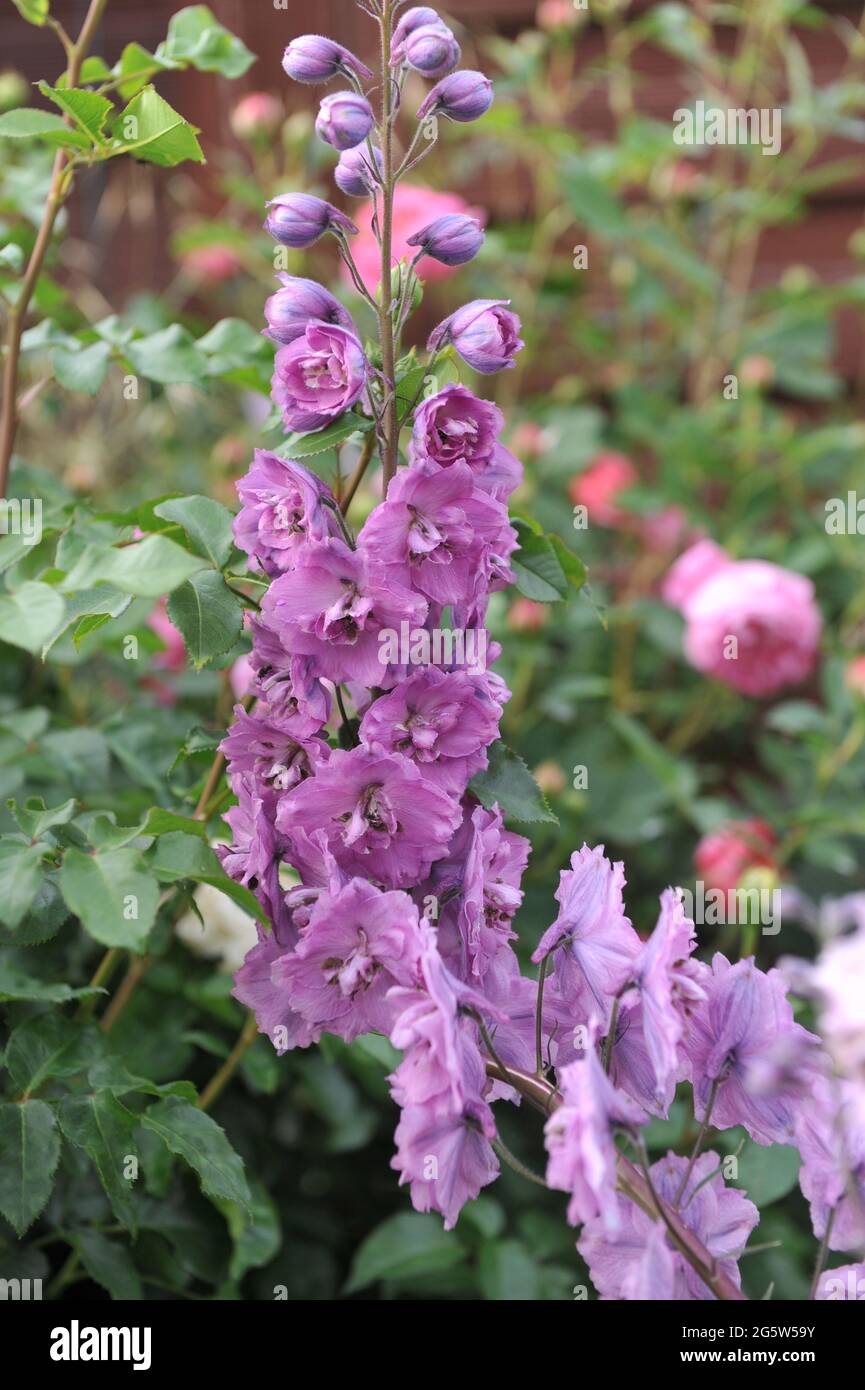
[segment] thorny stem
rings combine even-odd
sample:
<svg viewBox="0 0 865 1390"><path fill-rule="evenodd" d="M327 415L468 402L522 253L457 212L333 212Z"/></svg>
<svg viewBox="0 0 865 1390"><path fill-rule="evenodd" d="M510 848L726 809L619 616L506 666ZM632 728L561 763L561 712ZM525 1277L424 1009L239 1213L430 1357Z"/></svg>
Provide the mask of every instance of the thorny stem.
<svg viewBox="0 0 865 1390"><path fill-rule="evenodd" d="M394 0L383 0L380 24L381 36L381 69L382 91L381 128L383 164L382 174L381 273L379 316L383 376L387 400L384 414L383 439L383 490L384 494L397 468L399 434L398 410L395 383L395 363L394 330L391 308L391 275L393 212L395 183L393 130L396 113L394 106L394 84L390 69L392 24L395 9Z"/></svg>
<svg viewBox="0 0 865 1390"><path fill-rule="evenodd" d="M632 1162L621 1153L617 1159L617 1183L619 1190L654 1220L663 1219L673 1245L720 1301L747 1301L746 1297L723 1270L698 1237L684 1223L679 1214L652 1191L651 1185ZM504 1070L500 1063L491 1058L486 1060L486 1069L489 1076L506 1081L543 1113L549 1114L562 1104L562 1097L550 1083L535 1075L510 1067Z"/></svg>
<svg viewBox="0 0 865 1390"><path fill-rule="evenodd" d="M15 303L9 310L2 392L2 425L0 429L0 497L5 497L20 415L17 397L22 335L30 303L49 248L56 219L71 187L71 173L68 152L59 148L54 160L50 186L36 240ZM68 59L66 76L68 88L74 88L79 81L81 68L107 4L107 0L91 0L84 22L76 42L68 47L68 36L61 36Z"/></svg>

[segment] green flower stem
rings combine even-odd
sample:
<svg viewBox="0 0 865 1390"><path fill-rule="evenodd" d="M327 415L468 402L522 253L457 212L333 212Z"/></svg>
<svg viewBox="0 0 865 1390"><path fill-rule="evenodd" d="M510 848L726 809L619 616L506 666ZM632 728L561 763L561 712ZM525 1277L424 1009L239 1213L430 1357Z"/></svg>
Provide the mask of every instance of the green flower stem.
<svg viewBox="0 0 865 1390"><path fill-rule="evenodd" d="M244 1056L258 1035L257 1022L254 1014L250 1013L247 1017L242 1030L231 1052L223 1064L211 1079L198 1099L197 1107L207 1111L217 1099L233 1076Z"/></svg>

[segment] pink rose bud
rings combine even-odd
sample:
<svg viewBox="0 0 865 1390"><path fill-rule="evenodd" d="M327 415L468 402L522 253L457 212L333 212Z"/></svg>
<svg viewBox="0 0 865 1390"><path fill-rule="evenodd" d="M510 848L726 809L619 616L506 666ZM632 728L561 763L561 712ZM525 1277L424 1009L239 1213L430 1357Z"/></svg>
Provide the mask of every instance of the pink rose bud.
<svg viewBox="0 0 865 1390"><path fill-rule="evenodd" d="M759 867L775 867L776 838L770 826L761 820L755 819L730 822L720 830L704 836L697 845L694 856L696 876L704 882L707 888L728 891L736 888L749 870Z"/></svg>
<svg viewBox="0 0 865 1390"><path fill-rule="evenodd" d="M626 455L613 451L605 451L595 456L584 472L571 479L568 490L572 503L587 507L589 522L606 527L617 527L627 519L627 514L615 504L619 494L631 487L638 481L638 474L632 462Z"/></svg>
<svg viewBox="0 0 865 1390"><path fill-rule="evenodd" d="M848 689L865 699L865 653L855 658L848 664L845 674L845 683Z"/></svg>
<svg viewBox="0 0 865 1390"><path fill-rule="evenodd" d="M269 93L254 92L241 99L234 108L231 117L231 127L234 134L241 140L252 140L273 134L280 126L284 117L284 112L281 102Z"/></svg>
<svg viewBox="0 0 865 1390"><path fill-rule="evenodd" d="M529 633L538 631L547 625L550 620L550 610L548 606L526 597L519 597L511 605L506 618L508 627L515 632Z"/></svg>
<svg viewBox="0 0 865 1390"><path fill-rule="evenodd" d="M193 248L182 256L182 264L187 273L204 282L214 285L222 283L233 278L241 272L242 264L237 254L231 247L215 244Z"/></svg>

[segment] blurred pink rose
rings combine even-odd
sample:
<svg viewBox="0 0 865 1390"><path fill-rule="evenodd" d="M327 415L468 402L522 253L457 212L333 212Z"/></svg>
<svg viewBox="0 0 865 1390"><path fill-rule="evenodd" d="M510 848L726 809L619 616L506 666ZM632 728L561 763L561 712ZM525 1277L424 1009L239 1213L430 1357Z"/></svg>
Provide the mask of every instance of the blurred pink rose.
<svg viewBox="0 0 865 1390"><path fill-rule="evenodd" d="M673 553L689 538L693 538L695 532L688 522L687 515L680 506L672 505L636 518L640 535L646 547L650 551Z"/></svg>
<svg viewBox="0 0 865 1390"><path fill-rule="evenodd" d="M823 624L810 579L765 561L734 561L710 541L700 541L681 556L667 576L663 589L664 600L681 610L686 621L685 655L697 669L750 696L768 696L804 680L815 669Z"/></svg>
<svg viewBox="0 0 865 1390"><path fill-rule="evenodd" d="M450 214L472 215L484 224L487 219L487 211L469 206L463 198L453 193L442 193L423 187L401 184L396 187L394 206L392 264L396 266L404 257L412 258L416 250L408 245L408 238L438 218ZM358 235L350 238L352 253L363 281L372 294L377 290L381 277L381 252L372 230L373 203L370 199L352 212L352 217L359 229ZM454 274L457 268L447 266L429 257L423 257L415 269L421 280L433 282ZM343 266L343 278L350 284L349 272Z"/></svg>
<svg viewBox="0 0 865 1390"><path fill-rule="evenodd" d="M535 21L539 29L551 32L575 28L580 20L573 0L541 0L536 9Z"/></svg>
<svg viewBox="0 0 865 1390"><path fill-rule="evenodd" d="M865 653L850 661L845 671L845 682L848 688L861 696L865 697Z"/></svg>
<svg viewBox="0 0 865 1390"><path fill-rule="evenodd" d="M246 696L250 689L254 679L254 673L248 655L242 655L231 665L229 676L229 682L233 693L236 699L241 700Z"/></svg>
<svg viewBox="0 0 865 1390"><path fill-rule="evenodd" d="M236 252L228 246L216 244L192 248L181 257L182 268L192 277L212 285L219 284L233 278L242 271L242 264Z"/></svg>
<svg viewBox="0 0 865 1390"><path fill-rule="evenodd" d="M506 618L507 624L510 629L517 632L532 632L542 629L550 620L550 611L547 605L525 597L519 597L511 605Z"/></svg>
<svg viewBox="0 0 865 1390"><path fill-rule="evenodd" d="M231 114L230 122L233 133L240 139L254 139L274 133L278 129L284 118L284 110L281 102L275 96L265 92L253 92L241 99L235 106Z"/></svg>
<svg viewBox="0 0 865 1390"><path fill-rule="evenodd" d="M164 650L153 655L152 663L155 668L175 672L182 670L186 664L186 651L183 637L167 615L165 599L161 599L148 618L147 624L164 644Z"/></svg>
<svg viewBox="0 0 865 1390"><path fill-rule="evenodd" d="M757 867L774 867L774 852L777 842L771 827L761 820L754 819L730 822L718 831L703 837L697 845L694 855L694 863L697 877L710 889L718 889L725 893L737 887L748 870Z"/></svg>
<svg viewBox="0 0 865 1390"><path fill-rule="evenodd" d="M584 505L587 509L590 522L606 527L620 526L627 518L627 514L615 505L618 495L638 482L638 474L631 460L624 454L614 451L605 451L597 455L582 473L572 478L568 487L569 496L575 505Z"/></svg>

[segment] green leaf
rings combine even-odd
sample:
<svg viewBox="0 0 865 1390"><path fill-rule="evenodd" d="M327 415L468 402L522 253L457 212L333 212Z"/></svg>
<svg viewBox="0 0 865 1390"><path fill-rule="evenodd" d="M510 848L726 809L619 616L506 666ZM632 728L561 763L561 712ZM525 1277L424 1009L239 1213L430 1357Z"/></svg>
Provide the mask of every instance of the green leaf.
<svg viewBox="0 0 865 1390"><path fill-rule="evenodd" d="M0 267L8 268L17 273L23 268L24 260L24 253L22 247L15 243L9 243L0 249Z"/></svg>
<svg viewBox="0 0 865 1390"><path fill-rule="evenodd" d="M207 570L195 575L172 594L167 605L168 617L183 636L187 651L196 668L201 669L209 660L230 650L241 635L243 624L243 605L238 596L229 589L222 575L215 571Z"/></svg>
<svg viewBox="0 0 865 1390"><path fill-rule="evenodd" d="M4 1155L0 1169L0 1211L21 1237L46 1206L52 1190L61 1145L51 1108L41 1100L30 1100L19 1103L0 1103L0 1154Z"/></svg>
<svg viewBox="0 0 865 1390"><path fill-rule="evenodd" d="M250 1269L265 1265L278 1254L281 1243L281 1230L278 1208L259 1179L251 1178L251 1201L249 1210L236 1203L220 1200L216 1203L225 1216L233 1243L233 1248L229 1268L230 1277L237 1282Z"/></svg>
<svg viewBox="0 0 865 1390"><path fill-rule="evenodd" d="M560 536L551 533L547 538L554 552L568 583L574 591L579 591L586 582L588 575L587 569L580 557L567 546Z"/></svg>
<svg viewBox="0 0 865 1390"><path fill-rule="evenodd" d="M567 597L571 583L564 570L550 537L534 532L521 518L513 518L518 533L520 548L511 558L511 566L516 577L516 586L524 596L540 602L555 602Z"/></svg>
<svg viewBox="0 0 865 1390"><path fill-rule="evenodd" d="M801 1161L798 1151L793 1147L777 1144L769 1146L759 1145L748 1139L738 1159L738 1173L734 1181L761 1210L784 1197L797 1186Z"/></svg>
<svg viewBox="0 0 865 1390"><path fill-rule="evenodd" d="M108 1291L113 1300L140 1302L144 1297L140 1279L127 1249L115 1240L111 1240L95 1229L88 1229L73 1233L71 1238L85 1268L92 1279Z"/></svg>
<svg viewBox="0 0 865 1390"><path fill-rule="evenodd" d="M353 1259L346 1293L358 1292L383 1279L397 1279L419 1274L430 1274L455 1267L466 1259L466 1251L453 1234L445 1233L439 1218L431 1214L399 1213L387 1219L375 1228L360 1245Z"/></svg>
<svg viewBox="0 0 865 1390"><path fill-rule="evenodd" d="M251 1199L242 1160L232 1147L223 1130L208 1114L178 1097L167 1097L149 1108L141 1117L141 1124L159 1137L171 1152L181 1157L198 1175L203 1193L215 1199L223 1199L249 1207Z"/></svg>
<svg viewBox="0 0 865 1390"><path fill-rule="evenodd" d="M42 94L57 105L92 143L98 146L104 144L106 139L104 129L108 116L114 109L112 104L106 97L86 90L55 88L41 80L38 85Z"/></svg>
<svg viewBox="0 0 865 1390"><path fill-rule="evenodd" d="M74 350L55 348L52 359L55 375L59 383L69 390L94 395L98 392L104 381L112 353L111 344L99 341L84 347L80 346Z"/></svg>
<svg viewBox="0 0 865 1390"><path fill-rule="evenodd" d="M32 840L38 839L47 831L56 826L67 824L75 813L76 801L72 798L55 807L47 808L41 797L30 797L20 806L13 800L7 803L11 813L20 829Z"/></svg>
<svg viewBox="0 0 865 1390"><path fill-rule="evenodd" d="M74 640L77 646L88 633L125 612L132 602L132 596L109 584L98 584L94 588L80 590L66 598L65 612L62 621L43 646L41 654L44 661L54 645L71 627L75 627Z"/></svg>
<svg viewBox="0 0 865 1390"><path fill-rule="evenodd" d="M140 597L155 598L170 592L202 568L204 561L167 538L159 535L151 535L136 543L122 547L111 547L89 543L60 586L64 593L91 588L100 583L110 584L115 588Z"/></svg>
<svg viewBox="0 0 865 1390"><path fill-rule="evenodd" d="M162 882L178 882L186 879L211 884L260 921L267 923L267 917L258 901L250 891L226 876L212 848L189 835L168 833L162 836L147 854L145 861Z"/></svg>
<svg viewBox="0 0 865 1390"><path fill-rule="evenodd" d="M16 7L23 18L33 25L40 27L44 26L49 14L49 0L12 0Z"/></svg>
<svg viewBox="0 0 865 1390"><path fill-rule="evenodd" d="M540 1294L539 1268L535 1260L525 1246L518 1240L487 1241L481 1249L479 1260L479 1279L483 1297L490 1301L538 1301Z"/></svg>
<svg viewBox="0 0 865 1390"><path fill-rule="evenodd" d="M118 90L123 100L128 101L145 86L152 75L156 72L170 70L178 65L161 59L134 41L125 46L119 60L112 71L114 77L123 79L118 84Z"/></svg>
<svg viewBox="0 0 865 1390"><path fill-rule="evenodd" d="M129 1158L137 1156L134 1138L137 1117L124 1106L110 1090L101 1090L86 1096L67 1096L59 1107L58 1120L62 1133L69 1142L84 1150L92 1160L115 1214L120 1222L134 1233L136 1229L136 1210L131 1180L124 1176Z"/></svg>
<svg viewBox="0 0 865 1390"><path fill-rule="evenodd" d="M473 779L469 788L485 808L492 809L497 803L505 819L526 823L558 823L558 819L551 810L543 793L522 758L501 741L490 748L488 768Z"/></svg>
<svg viewBox="0 0 865 1390"><path fill-rule="evenodd" d="M62 595L49 585L33 581L25 581L15 592L0 595L0 640L33 653L37 653L62 621L66 609Z"/></svg>
<svg viewBox="0 0 865 1390"><path fill-rule="evenodd" d="M200 71L215 72L230 78L236 78L244 74L255 60L255 56L242 42L216 20L211 10L205 5L194 5L183 9L174 15L170 21L166 40L158 47L157 56L177 62L187 63Z"/></svg>
<svg viewBox="0 0 865 1390"><path fill-rule="evenodd" d="M196 343L189 331L179 324L172 324L167 328L130 342L124 351L134 371L149 380L162 384L194 384L205 378L207 367L206 360L199 351Z"/></svg>
<svg viewBox="0 0 865 1390"><path fill-rule="evenodd" d="M50 143L83 149L89 148L89 142L82 134L68 127L61 116L36 108L19 108L0 115L0 138L27 139L37 138L44 139Z"/></svg>
<svg viewBox="0 0 865 1390"><path fill-rule="evenodd" d="M60 872L60 887L64 898L71 911L78 916L90 936L107 947L117 946L140 952L155 920L159 893L157 881L146 869L140 851L124 847L106 849L89 854L74 846L66 850Z"/></svg>
<svg viewBox="0 0 865 1390"><path fill-rule="evenodd" d="M159 95L149 84L141 90L115 119L111 126L115 154L133 154L137 159L154 163L162 167L173 167L187 160L204 163L204 156L197 138L198 130L188 122Z"/></svg>
<svg viewBox="0 0 865 1390"><path fill-rule="evenodd" d="M303 434L290 434L274 451L280 457L298 459L312 456L338 447L343 444L356 433L368 433L373 427L373 421L354 414L349 414L325 429L315 433Z"/></svg>
<svg viewBox="0 0 865 1390"><path fill-rule="evenodd" d="M59 1014L46 1012L28 1019L12 1031L7 1047L5 1065L18 1091L28 1093L37 1090L47 1081L72 1076L87 1068L99 1051L100 1036L89 1029L85 1029Z"/></svg>
<svg viewBox="0 0 865 1390"><path fill-rule="evenodd" d="M32 845L21 839L9 836L0 840L0 921L13 931L19 925L29 910L39 890L44 874L42 863L46 847L40 844Z"/></svg>
<svg viewBox="0 0 865 1390"><path fill-rule="evenodd" d="M47 982L29 975L7 960L0 958L0 1002L15 1000L50 1003L65 1003L71 1000L102 992L89 987L74 989L64 982Z"/></svg>
<svg viewBox="0 0 865 1390"><path fill-rule="evenodd" d="M215 568L220 570L226 565L233 548L232 513L221 504L205 496L191 495L167 500L158 504L154 509L156 516L176 523L184 530L196 552L209 560Z"/></svg>

